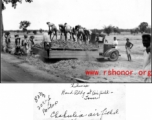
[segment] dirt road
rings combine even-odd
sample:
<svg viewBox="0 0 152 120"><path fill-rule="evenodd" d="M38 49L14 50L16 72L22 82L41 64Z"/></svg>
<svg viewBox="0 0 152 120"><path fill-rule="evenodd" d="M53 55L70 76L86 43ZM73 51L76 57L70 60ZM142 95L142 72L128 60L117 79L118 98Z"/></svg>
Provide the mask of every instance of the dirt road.
<svg viewBox="0 0 152 120"><path fill-rule="evenodd" d="M8 54L3 54L2 52L1 57L1 79L2 83L52 83L50 82L57 83L61 83L70 82L67 79L65 80L61 78L57 77L54 75L49 74L46 72L39 70L35 67L28 64L26 61L18 59L17 58L13 56Z"/></svg>

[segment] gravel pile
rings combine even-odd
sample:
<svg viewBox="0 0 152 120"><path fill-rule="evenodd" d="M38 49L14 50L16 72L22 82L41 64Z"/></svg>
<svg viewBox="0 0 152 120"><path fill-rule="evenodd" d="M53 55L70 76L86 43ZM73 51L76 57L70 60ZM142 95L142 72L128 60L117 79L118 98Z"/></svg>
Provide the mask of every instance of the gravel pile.
<svg viewBox="0 0 152 120"><path fill-rule="evenodd" d="M101 67L101 64L97 63L98 62L93 63L89 61L77 60L62 60L58 62L54 63L44 63L41 59L36 56L31 56L27 58L26 57L26 61L30 64L35 66L39 69L45 71L49 73L57 76L62 78L63 77L69 77L85 79L87 80L91 78L90 77L85 75L87 74L84 72L87 70L95 70L100 67Z"/></svg>
<svg viewBox="0 0 152 120"><path fill-rule="evenodd" d="M96 49L99 47L97 45L89 44L83 44L85 43L80 44L76 42L70 41L56 40L54 41L52 41L52 48L56 48L71 49L81 49L88 50L92 49ZM42 47L43 47L43 44L41 43L39 44L35 44L35 46Z"/></svg>

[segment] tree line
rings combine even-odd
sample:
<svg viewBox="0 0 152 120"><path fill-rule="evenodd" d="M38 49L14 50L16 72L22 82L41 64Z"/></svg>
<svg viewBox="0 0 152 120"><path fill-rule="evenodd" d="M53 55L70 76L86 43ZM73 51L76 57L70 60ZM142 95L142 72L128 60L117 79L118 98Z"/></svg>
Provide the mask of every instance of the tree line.
<svg viewBox="0 0 152 120"><path fill-rule="evenodd" d="M90 30L94 33L99 33L97 34L106 33L108 35L110 35L112 33L117 34L121 34L121 32L131 32L129 33L136 35L134 34L142 33L140 34L147 33L151 33L151 28L148 24L147 22L143 22L139 24L139 26L133 29L120 29L119 27L113 26L112 25L106 26L102 29L96 29ZM27 34L33 32L36 36L37 32L43 33L41 32L43 31L47 32L47 30L39 29L41 30L27 30L27 29L31 24L31 22L26 20L22 21L18 24L20 24L19 29L23 30L22 31L18 30L10 30L10 32L15 32L19 33L22 32L26 32Z"/></svg>
<svg viewBox="0 0 152 120"><path fill-rule="evenodd" d="M105 34L110 35L112 33L117 34L121 34L123 32L129 32L134 35L138 34L139 33L143 34L144 33L151 33L151 28L148 24L147 22L143 22L139 24L139 26L133 29L120 29L119 27L111 26L113 25L106 26L102 29L93 29L91 30L93 34L94 33L100 34L103 33L107 33ZM44 31L44 32L48 32L48 30L39 29L35 29L31 30L32 29L28 30L27 28L31 25L30 21L28 21L24 20L26 21L21 21L20 24L19 29L22 29L20 30L8 30L6 31L5 29L5 32L14 32L19 33L26 32L27 34L32 33L36 35L38 32L41 33Z"/></svg>
<svg viewBox="0 0 152 120"><path fill-rule="evenodd" d="M105 34L110 35L112 33L117 34L121 34L123 32L129 32L134 35L139 33L143 34L144 33L151 33L151 26L149 26L147 22L144 22L140 23L138 27L131 29L120 29L119 27L113 26L112 25L106 26L102 29L92 29L93 34L94 33L99 33L97 34L103 33L107 33Z"/></svg>

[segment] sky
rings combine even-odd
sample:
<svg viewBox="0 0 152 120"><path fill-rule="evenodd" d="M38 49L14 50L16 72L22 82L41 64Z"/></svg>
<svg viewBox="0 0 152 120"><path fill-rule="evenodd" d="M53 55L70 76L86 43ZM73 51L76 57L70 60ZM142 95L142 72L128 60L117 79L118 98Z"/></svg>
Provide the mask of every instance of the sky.
<svg viewBox="0 0 152 120"><path fill-rule="evenodd" d="M141 22L148 22L149 25L151 25L151 0L35 0L31 3L27 3L23 0L22 4L18 3L17 8L15 9L11 7L11 4L5 4L6 8L3 12L4 29L7 30L14 30L19 29L19 25L20 21L26 20L31 22L31 26L27 29L49 29L45 22L50 22L55 24L58 28L58 24L62 24L67 23L71 26L74 26L79 24L84 27L88 29L103 29L104 26L112 25L114 26L118 26L119 28L128 29L137 27Z"/></svg>

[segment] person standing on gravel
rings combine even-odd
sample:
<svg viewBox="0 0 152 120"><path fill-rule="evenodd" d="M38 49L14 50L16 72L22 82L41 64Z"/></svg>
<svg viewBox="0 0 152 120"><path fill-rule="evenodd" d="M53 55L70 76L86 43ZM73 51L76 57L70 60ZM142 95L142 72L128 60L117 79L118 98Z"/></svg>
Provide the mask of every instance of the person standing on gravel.
<svg viewBox="0 0 152 120"><path fill-rule="evenodd" d="M127 57L129 62L130 60L131 62L131 50L133 46L133 45L130 41L129 43L129 38L127 38L126 41L127 41L125 45Z"/></svg>

